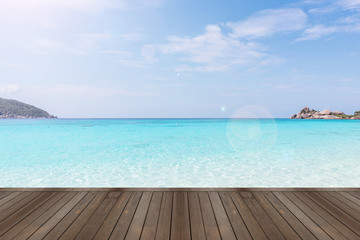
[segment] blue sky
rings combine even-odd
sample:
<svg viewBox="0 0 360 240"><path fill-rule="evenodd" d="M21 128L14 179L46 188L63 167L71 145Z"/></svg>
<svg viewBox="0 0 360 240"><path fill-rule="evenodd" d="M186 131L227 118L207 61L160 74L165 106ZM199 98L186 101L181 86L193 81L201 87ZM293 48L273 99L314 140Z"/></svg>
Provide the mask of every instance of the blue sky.
<svg viewBox="0 0 360 240"><path fill-rule="evenodd" d="M260 116L288 117L305 106L321 110L327 108L352 113L360 108L360 0L342 0L268 1L264 0L246 1L235 0L215 1L167 0L5 0L0 2L0 97L20 100L41 107L60 117L233 117L243 108Z"/></svg>

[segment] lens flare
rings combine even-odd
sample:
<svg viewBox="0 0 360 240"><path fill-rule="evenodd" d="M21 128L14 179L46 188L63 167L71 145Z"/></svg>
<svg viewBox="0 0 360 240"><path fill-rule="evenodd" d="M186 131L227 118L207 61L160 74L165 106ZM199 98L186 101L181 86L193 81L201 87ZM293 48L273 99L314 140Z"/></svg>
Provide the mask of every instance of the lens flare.
<svg viewBox="0 0 360 240"><path fill-rule="evenodd" d="M232 114L227 126L227 137L230 144L234 150L242 153L243 154L250 154L249 157L251 157L251 154L256 154L259 152L266 152L266 150L271 150L272 146L276 143L278 134L276 121L271 113L264 108L260 106L252 105L248 105L240 108Z"/></svg>
<svg viewBox="0 0 360 240"><path fill-rule="evenodd" d="M144 45L143 47L142 45L141 51L141 55L146 59L152 59L154 56L156 51L154 46L150 45Z"/></svg>

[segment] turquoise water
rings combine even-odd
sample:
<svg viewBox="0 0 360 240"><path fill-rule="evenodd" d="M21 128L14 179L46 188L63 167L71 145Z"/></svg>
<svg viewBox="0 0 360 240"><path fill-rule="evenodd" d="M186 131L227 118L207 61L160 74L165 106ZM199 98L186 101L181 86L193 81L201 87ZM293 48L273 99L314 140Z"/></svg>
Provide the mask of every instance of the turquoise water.
<svg viewBox="0 0 360 240"><path fill-rule="evenodd" d="M239 119L235 120L223 119L105 119L55 119L51 120L0 120L0 187L271 187L360 187L360 121L342 120L299 120L277 119Z"/></svg>

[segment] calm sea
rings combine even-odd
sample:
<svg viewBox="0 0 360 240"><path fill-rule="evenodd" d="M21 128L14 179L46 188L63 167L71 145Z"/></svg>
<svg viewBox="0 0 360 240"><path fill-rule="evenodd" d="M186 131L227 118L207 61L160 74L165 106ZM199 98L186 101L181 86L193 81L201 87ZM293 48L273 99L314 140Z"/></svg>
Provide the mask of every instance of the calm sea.
<svg viewBox="0 0 360 240"><path fill-rule="evenodd" d="M53 119L49 120L0 120L0 187L271 187L360 187L360 121L352 120L299 120L277 119Z"/></svg>

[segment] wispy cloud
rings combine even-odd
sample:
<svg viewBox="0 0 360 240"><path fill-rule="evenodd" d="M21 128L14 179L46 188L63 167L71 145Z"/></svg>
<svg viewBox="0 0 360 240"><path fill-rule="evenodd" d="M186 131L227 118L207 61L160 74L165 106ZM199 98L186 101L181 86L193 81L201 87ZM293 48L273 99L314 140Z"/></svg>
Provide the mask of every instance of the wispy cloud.
<svg viewBox="0 0 360 240"><path fill-rule="evenodd" d="M336 6L337 5L345 9L350 10L360 10L360 0L337 0L336 2Z"/></svg>
<svg viewBox="0 0 360 240"><path fill-rule="evenodd" d="M50 55L54 54L59 55L67 54L82 55L87 53L76 46L70 46L61 42L56 41L47 39L38 39L28 46L28 48L36 53L41 54Z"/></svg>
<svg viewBox="0 0 360 240"><path fill-rule="evenodd" d="M322 14L332 16L333 20L331 25L328 25L326 22L322 24L311 25L306 28L300 37L296 39L296 41L313 40L319 39L325 36L335 33L360 33L360 18L359 14L353 12L360 10L360 0L337 0L335 1L325 1L325 3L320 4L319 7L308 10L312 14Z"/></svg>
<svg viewBox="0 0 360 240"><path fill-rule="evenodd" d="M326 2L324 2L328 4L322 5L320 6L309 10L310 13L325 14L339 11L354 10L360 10L360 0L333 0L335 1Z"/></svg>
<svg viewBox="0 0 360 240"><path fill-rule="evenodd" d="M16 92L20 89L20 85L16 84L0 84L0 94L10 94Z"/></svg>
<svg viewBox="0 0 360 240"><path fill-rule="evenodd" d="M17 63L6 61L0 61L0 67L8 67L13 68L24 69L28 69L29 67L25 65Z"/></svg>
<svg viewBox="0 0 360 240"><path fill-rule="evenodd" d="M113 38L114 37L112 34L106 33L82 33L77 36L77 45L79 49L83 49L83 51L89 50L90 51L95 50L93 49L98 49L102 48L102 44L106 41L107 41Z"/></svg>
<svg viewBox="0 0 360 240"><path fill-rule="evenodd" d="M287 92L294 92L302 90L300 88L300 84L296 83L291 83L289 84L282 84L274 85L274 88L280 91Z"/></svg>
<svg viewBox="0 0 360 240"><path fill-rule="evenodd" d="M336 24L332 25L333 26L320 25L316 25L306 28L300 37L296 39L296 41L315 40L336 33L360 33L360 17L356 15L351 15L344 18L338 19Z"/></svg>
<svg viewBox="0 0 360 240"><path fill-rule="evenodd" d="M131 32L122 34L119 36L121 40L134 42L135 41L139 41L143 40L144 36L140 31L135 31Z"/></svg>
<svg viewBox="0 0 360 240"><path fill-rule="evenodd" d="M145 90L131 89L127 86L122 85L106 84L101 84L68 84L46 85L28 85L23 87L27 92L31 92L42 95L44 94L48 95L61 96L69 96L73 97L76 96L80 97L80 95L83 97L97 97L120 96L148 96L153 95L153 93Z"/></svg>
<svg viewBox="0 0 360 240"><path fill-rule="evenodd" d="M262 66L279 63L285 60L280 57L268 54L265 47L254 41L257 38L269 36L278 33L284 33L302 30L305 26L307 20L307 16L301 9L295 8L285 8L283 9L269 9L258 12L243 21L233 22L229 22L225 24L213 25L207 25L204 33L193 37L189 37L169 36L167 44L157 45L157 47L162 53L169 54L180 54L184 64L176 68L176 71L202 71L206 72L225 71L235 66L248 65L248 68L252 70L257 69ZM225 34L222 27L231 29L231 33ZM190 67L186 62L192 63Z"/></svg>
<svg viewBox="0 0 360 240"><path fill-rule="evenodd" d="M270 36L276 33L285 32L291 32L300 30L304 28L307 20L307 15L301 9L295 8L287 8L283 9L269 9L258 12L243 21L235 22L230 22L225 25L229 26L233 30L232 37L239 38L256 38Z"/></svg>
<svg viewBox="0 0 360 240"><path fill-rule="evenodd" d="M72 39L62 41L49 39L38 39L32 42L28 47L28 48L36 53L50 55L88 55L90 54L94 55L103 54L119 56L128 57L132 54L129 51L121 49L120 50L118 46L128 42L132 42L141 38L141 33L133 32L117 35L109 33L99 32L93 32L91 33L84 33L78 34Z"/></svg>
<svg viewBox="0 0 360 240"><path fill-rule="evenodd" d="M41 54L51 55L52 54L61 54L59 55L68 54L74 54L78 55L85 54L85 52L79 48L77 47L70 46L66 44L60 42L47 39L39 39L35 41L27 48L29 48L36 53Z"/></svg>
<svg viewBox="0 0 360 240"><path fill-rule="evenodd" d="M336 26L329 26L319 25L315 25L315 26L308 28L303 32L302 36L295 40L298 41L313 40L318 39L325 36L329 35L336 32L340 30L340 28Z"/></svg>
<svg viewBox="0 0 360 240"><path fill-rule="evenodd" d="M47 11L58 10L73 10L83 12L98 12L110 9L115 9L130 10L141 7L158 7L162 5L166 0L54 0L50 1L46 0L1 0L0 6L13 8L18 9L46 9Z"/></svg>
<svg viewBox="0 0 360 240"><path fill-rule="evenodd" d="M37 54L50 55L94 55L92 56L103 55L112 58L114 62L126 66L137 68L147 68L157 61L154 56L156 50L154 45L146 44L139 48L139 53L134 53L133 51L125 50L124 46L136 42L142 41L143 36L141 32L137 31L127 33L119 34L115 35L110 33L86 33L78 34L72 39L63 42L49 39L40 39L33 41L29 46L28 44L27 49Z"/></svg>
<svg viewBox="0 0 360 240"><path fill-rule="evenodd" d="M250 41L241 41L233 37L224 35L219 25L208 25L205 29L205 33L194 37L182 37L172 36L168 37L168 42L169 43L157 46L160 51L166 54L182 54L182 60L191 62L193 66L189 66L185 65L176 69L178 71L203 71L207 72L222 71L226 70L235 65L242 65L256 61L263 61L269 58L268 54L265 53L263 48L258 43Z"/></svg>
<svg viewBox="0 0 360 240"><path fill-rule="evenodd" d="M305 4L319 4L324 2L325 1L327 0L305 0L300 3Z"/></svg>
<svg viewBox="0 0 360 240"><path fill-rule="evenodd" d="M125 58L116 58L115 61L116 62L122 65L134 68L147 68L151 67L156 60L154 59L143 59Z"/></svg>

